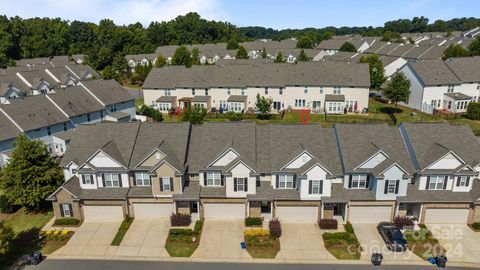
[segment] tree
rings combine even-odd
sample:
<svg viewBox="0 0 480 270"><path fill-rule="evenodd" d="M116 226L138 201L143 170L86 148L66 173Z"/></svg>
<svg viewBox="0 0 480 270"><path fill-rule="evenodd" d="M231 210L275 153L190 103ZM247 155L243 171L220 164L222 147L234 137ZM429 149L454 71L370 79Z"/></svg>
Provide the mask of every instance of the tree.
<svg viewBox="0 0 480 270"><path fill-rule="evenodd" d="M9 226L5 224L3 223L5 222L0 222L0 258L1 258L9 252L15 235L13 229Z"/></svg>
<svg viewBox="0 0 480 270"><path fill-rule="evenodd" d="M116 75L115 72L111 66L109 66L111 65L107 66L103 69L102 74L102 78L105 79L114 79Z"/></svg>
<svg viewBox="0 0 480 270"><path fill-rule="evenodd" d="M391 77L391 81L389 82L384 90L384 94L386 98L395 103L395 113L397 110L398 102L407 102L409 98L410 94L410 82L408 78L402 73L397 73Z"/></svg>
<svg viewBox="0 0 480 270"><path fill-rule="evenodd" d="M303 35L305 36L301 36L298 40L296 46L298 48L308 49L312 49L314 46L315 45L313 40L309 36Z"/></svg>
<svg viewBox="0 0 480 270"><path fill-rule="evenodd" d="M138 113L141 115L147 116L156 122L160 122L163 121L163 117L162 113L155 109L151 107L144 104L138 109Z"/></svg>
<svg viewBox="0 0 480 270"><path fill-rule="evenodd" d="M401 36L398 32L386 31L385 31L382 36L382 37L381 41L385 41L386 42L391 41L399 43L401 42ZM400 42L397 42L398 41Z"/></svg>
<svg viewBox="0 0 480 270"><path fill-rule="evenodd" d="M236 55L236 59L248 59L248 54L244 46L240 45L237 51Z"/></svg>
<svg viewBox="0 0 480 270"><path fill-rule="evenodd" d="M239 44L237 40L233 39L228 41L226 49L229 50L235 50L239 48Z"/></svg>
<svg viewBox="0 0 480 270"><path fill-rule="evenodd" d="M3 190L5 195L10 203L26 207L28 209L39 209L45 199L55 191L63 183L63 172L53 157L48 153L47 148L43 142L39 140L29 140L24 134L20 134L14 144L15 149L13 151L9 162L0 173L0 185Z"/></svg>
<svg viewBox="0 0 480 270"><path fill-rule="evenodd" d="M343 43L339 50L339 51L346 52L357 52L357 50L354 45L350 42L347 41Z"/></svg>
<svg viewBox="0 0 480 270"><path fill-rule="evenodd" d="M200 65L200 57L199 59L200 50L196 47L194 48L193 48L191 52L192 64L195 65Z"/></svg>
<svg viewBox="0 0 480 270"><path fill-rule="evenodd" d="M480 36L478 37L477 37L469 44L468 49L471 54L471 55L476 56L480 56Z"/></svg>
<svg viewBox="0 0 480 270"><path fill-rule="evenodd" d="M471 102L468 104L467 111L467 117L470 119L476 120L480 120L480 103L478 102Z"/></svg>
<svg viewBox="0 0 480 270"><path fill-rule="evenodd" d="M305 49L302 49L299 54L297 58L298 61L309 61L309 59L307 55L304 50Z"/></svg>
<svg viewBox="0 0 480 270"><path fill-rule="evenodd" d="M190 51L188 50L186 46L181 46L176 49L172 58L172 65L183 65L187 67L191 67L192 65L192 59Z"/></svg>
<svg viewBox="0 0 480 270"><path fill-rule="evenodd" d="M257 100L255 105L257 110L261 113L260 114L261 119L266 119L268 116L271 110L271 108L273 101L271 98L266 98L257 94L256 99Z"/></svg>
<svg viewBox="0 0 480 270"><path fill-rule="evenodd" d="M280 52L278 52L274 61L276 63L283 63L285 62L283 54Z"/></svg>
<svg viewBox="0 0 480 270"><path fill-rule="evenodd" d="M413 38L412 37L408 37L408 42L411 44L415 44L415 42Z"/></svg>
<svg viewBox="0 0 480 270"><path fill-rule="evenodd" d="M265 47L264 46L261 52L261 57L262 59L266 59L267 57L267 52Z"/></svg>
<svg viewBox="0 0 480 270"><path fill-rule="evenodd" d="M192 124L201 124L203 123L207 113L207 109L203 108L199 106L192 106L184 111L182 119L184 121L188 121Z"/></svg>
<svg viewBox="0 0 480 270"><path fill-rule="evenodd" d="M167 60L163 55L159 54L158 54L155 62L155 66L156 68L160 68L166 66L167 62Z"/></svg>
<svg viewBox="0 0 480 270"><path fill-rule="evenodd" d="M451 58L460 57L466 57L470 56L470 52L459 44L451 44L451 45L447 47L443 53L442 58L444 60Z"/></svg>
<svg viewBox="0 0 480 270"><path fill-rule="evenodd" d="M371 84L371 88L375 89L379 89L382 84L384 83L385 79L384 71L384 67L383 63L379 60L379 56L377 54L373 54L371 55L365 55L361 57L360 62L363 63L368 63L369 65L370 80Z"/></svg>

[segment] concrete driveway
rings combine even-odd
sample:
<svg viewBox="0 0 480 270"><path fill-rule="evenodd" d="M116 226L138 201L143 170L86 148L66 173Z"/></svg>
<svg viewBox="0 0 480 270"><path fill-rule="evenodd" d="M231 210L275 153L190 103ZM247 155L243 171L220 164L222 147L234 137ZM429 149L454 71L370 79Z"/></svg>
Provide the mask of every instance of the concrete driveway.
<svg viewBox="0 0 480 270"><path fill-rule="evenodd" d="M240 244L244 239L243 233L244 231L244 220L206 220L204 224L199 246L192 256L193 258L224 259L248 259L251 257L246 250L242 250Z"/></svg>
<svg viewBox="0 0 480 270"><path fill-rule="evenodd" d="M317 260L320 261L328 259L335 259L325 248L322 236L322 232L316 224L312 223L282 223L282 235L280 238L280 250L276 257L280 259L297 260L306 260L313 261Z"/></svg>
<svg viewBox="0 0 480 270"><path fill-rule="evenodd" d="M170 227L170 223L169 218L148 218L146 219L135 219L124 237L120 245L116 250L114 254L116 256L128 256L151 257L170 257L165 248L165 244Z"/></svg>
<svg viewBox="0 0 480 270"><path fill-rule="evenodd" d="M381 252L384 258L384 261L409 260L417 261L422 260L414 254L409 250L402 252L393 252L387 249L386 245L381 236L376 228L377 224L353 224L354 231L361 245L362 249L361 256L361 260L370 260L372 253Z"/></svg>
<svg viewBox="0 0 480 270"><path fill-rule="evenodd" d="M446 255L449 262L461 262L480 263L480 235L470 229L467 225L449 224L427 224L428 229L432 232L433 236L437 238L439 242L447 251Z"/></svg>
<svg viewBox="0 0 480 270"><path fill-rule="evenodd" d="M121 221L85 221L77 230L65 246L61 248L54 253L56 255L95 256L109 255L110 245L118 230Z"/></svg>

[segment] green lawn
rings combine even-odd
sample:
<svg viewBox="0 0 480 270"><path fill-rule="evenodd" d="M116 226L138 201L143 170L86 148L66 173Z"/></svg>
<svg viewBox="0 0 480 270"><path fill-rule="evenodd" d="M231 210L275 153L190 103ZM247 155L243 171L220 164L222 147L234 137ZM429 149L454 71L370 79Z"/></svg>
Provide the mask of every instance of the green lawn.
<svg viewBox="0 0 480 270"><path fill-rule="evenodd" d="M125 235L128 230L134 219L132 218L126 218L121 224L119 228L117 233L112 241L111 245L114 246L119 246L121 243Z"/></svg>
<svg viewBox="0 0 480 270"><path fill-rule="evenodd" d="M245 236L246 249L253 258L275 258L277 254L280 250L280 242L278 238L272 238L269 236Z"/></svg>
<svg viewBox="0 0 480 270"><path fill-rule="evenodd" d="M144 104L144 98L142 97L143 98L138 98L134 100L134 103L136 108Z"/></svg>
<svg viewBox="0 0 480 270"><path fill-rule="evenodd" d="M432 233L425 227L424 227L419 230L414 230L416 231L410 230L405 232L405 237L407 241L409 249L415 254L419 257L423 259L427 259L432 256L434 257L438 255L442 255L445 253L445 249L440 245L437 239L433 237Z"/></svg>
<svg viewBox="0 0 480 270"><path fill-rule="evenodd" d="M194 230L190 229L170 229L165 245L165 248L171 257L190 257L198 247L200 240L201 234L203 227L203 221L197 220L194 227Z"/></svg>
<svg viewBox="0 0 480 270"><path fill-rule="evenodd" d="M14 231L16 235L22 232L28 231L34 229L41 229L53 216L53 212L41 213L35 214L27 213L25 209L21 208L16 212L12 214L8 215L4 221L4 225L5 224L11 227Z"/></svg>
<svg viewBox="0 0 480 270"><path fill-rule="evenodd" d="M360 244L355 234L351 225L346 225L351 227L349 228L346 227L346 232L338 232L332 233L326 232L322 235L326 249L336 258L340 260L359 260L361 256L361 249Z"/></svg>

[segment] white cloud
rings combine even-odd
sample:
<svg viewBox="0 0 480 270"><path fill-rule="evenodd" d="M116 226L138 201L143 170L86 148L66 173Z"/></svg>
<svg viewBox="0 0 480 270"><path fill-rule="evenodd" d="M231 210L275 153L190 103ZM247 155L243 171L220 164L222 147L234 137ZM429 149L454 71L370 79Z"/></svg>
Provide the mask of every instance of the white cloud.
<svg viewBox="0 0 480 270"><path fill-rule="evenodd" d="M4 13L8 16L19 16L24 18L39 17L60 17L71 21L76 20L88 21L98 23L99 20L106 18L112 19L117 24L127 24L139 22L146 26L152 21L163 21L173 19L179 15L183 15L189 12L197 12L205 19L226 20L225 13L219 9L219 0L116 0L47 0L43 1L27 0L22 1L14 0L2 0L0 4L0 13Z"/></svg>

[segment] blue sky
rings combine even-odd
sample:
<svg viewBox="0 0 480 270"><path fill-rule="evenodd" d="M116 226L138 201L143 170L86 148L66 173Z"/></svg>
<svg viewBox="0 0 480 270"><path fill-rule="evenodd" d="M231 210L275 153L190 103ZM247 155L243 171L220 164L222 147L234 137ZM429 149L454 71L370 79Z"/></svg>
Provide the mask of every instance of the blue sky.
<svg viewBox="0 0 480 270"><path fill-rule="evenodd" d="M146 26L152 21L168 20L191 11L197 12L207 19L223 20L228 21L238 26L260 26L271 27L275 29L337 26L382 26L385 21L401 18L412 18L416 16L426 16L432 21L439 19L449 19L457 17L463 17L480 16L479 9L480 1L476 0L367 0L360 1L348 0L336 0L332 1L316 0L42 0L0 0L0 13L9 16L18 15L25 18L36 17L60 17L71 21L75 19L97 23L101 18L110 18L118 24L127 24L139 21Z"/></svg>

